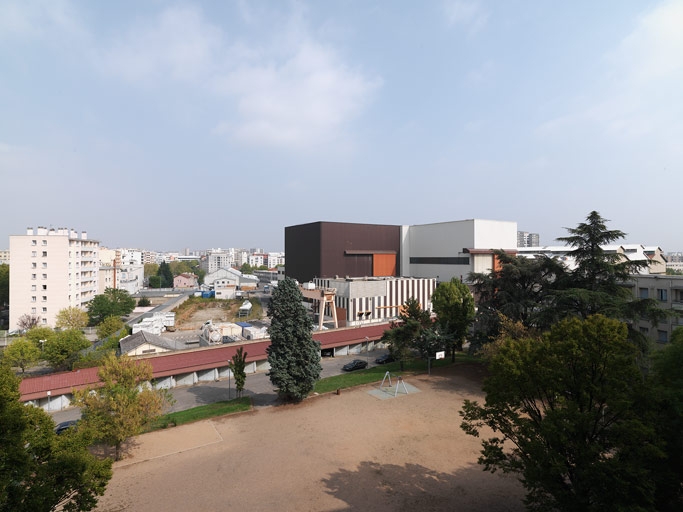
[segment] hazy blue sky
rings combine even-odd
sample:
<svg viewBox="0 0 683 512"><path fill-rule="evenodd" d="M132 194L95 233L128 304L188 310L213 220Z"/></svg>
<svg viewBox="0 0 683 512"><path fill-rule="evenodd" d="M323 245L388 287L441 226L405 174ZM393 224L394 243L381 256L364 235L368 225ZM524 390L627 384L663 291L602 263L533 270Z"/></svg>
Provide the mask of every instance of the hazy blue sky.
<svg viewBox="0 0 683 512"><path fill-rule="evenodd" d="M284 250L284 227L318 220L387 224L419 224L476 218L516 221L519 229L541 233L541 244L551 244L595 209L628 235L627 242L659 245L666 251L683 250L683 1L400 1L396 0L168 2L15 1L0 0L0 248L8 247L8 236L39 225L83 230L106 246L171 250L258 246L271 251Z"/></svg>

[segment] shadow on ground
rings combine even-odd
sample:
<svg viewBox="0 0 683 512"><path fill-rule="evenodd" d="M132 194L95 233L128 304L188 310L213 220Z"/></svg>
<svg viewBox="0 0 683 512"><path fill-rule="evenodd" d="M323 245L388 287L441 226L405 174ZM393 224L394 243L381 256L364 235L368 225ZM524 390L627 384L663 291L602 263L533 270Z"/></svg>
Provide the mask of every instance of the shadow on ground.
<svg viewBox="0 0 683 512"><path fill-rule="evenodd" d="M188 393L194 395L197 405L202 405L214 403L218 401L224 401L236 398L236 392L234 387L230 390L224 387L212 386L208 383L203 385L196 385L186 388Z"/></svg>
<svg viewBox="0 0 683 512"><path fill-rule="evenodd" d="M409 510L432 511L442 511L446 510L476 512L521 512L525 510L522 501L523 494L520 485L511 478L510 485L511 493L492 494L480 485L474 488L470 486L473 482L482 482L482 470L480 466L473 465L451 474L439 472L417 464L407 464L403 466L365 461L354 471L340 470L321 482L327 487L327 493L346 503L348 507L339 510L359 511L368 509L370 503L373 511L402 511ZM492 479L501 475L490 475ZM379 494L382 500L377 500Z"/></svg>
<svg viewBox="0 0 683 512"><path fill-rule="evenodd" d="M89 449L90 453L100 459L109 458L116 462L116 456L115 447L102 443L97 443L90 446ZM139 446L139 442L135 437L131 437L122 443L120 451L121 459L122 460L129 458L132 454L134 449Z"/></svg>

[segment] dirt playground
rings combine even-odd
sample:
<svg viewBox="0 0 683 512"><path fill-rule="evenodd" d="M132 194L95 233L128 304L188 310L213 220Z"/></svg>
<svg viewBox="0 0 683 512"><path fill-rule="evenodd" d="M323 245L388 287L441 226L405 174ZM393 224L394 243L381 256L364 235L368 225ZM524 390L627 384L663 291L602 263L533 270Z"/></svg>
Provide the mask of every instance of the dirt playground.
<svg viewBox="0 0 683 512"><path fill-rule="evenodd" d="M521 486L513 476L485 473L476 463L481 441L462 433L459 412L464 399L481 399L481 367L465 365L404 379L413 392L377 398L377 384L310 398L300 404L268 407L233 416L199 422L139 436L130 443L127 458L115 464L113 477L97 509L102 512L127 511L163 512L174 511L471 511L476 512L523 511Z"/></svg>

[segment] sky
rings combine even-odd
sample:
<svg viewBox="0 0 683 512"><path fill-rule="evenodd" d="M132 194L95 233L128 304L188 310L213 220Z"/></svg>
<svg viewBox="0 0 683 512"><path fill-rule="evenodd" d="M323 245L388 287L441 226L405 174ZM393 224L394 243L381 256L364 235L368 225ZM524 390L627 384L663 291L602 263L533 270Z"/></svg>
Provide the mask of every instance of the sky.
<svg viewBox="0 0 683 512"><path fill-rule="evenodd" d="M168 2L152 1L0 0L0 249L9 247L9 235L24 234L27 227L72 227L107 246L173 251L236 247L283 251L285 227L318 221L413 225L477 218L517 222L519 230L540 233L541 245L551 245L594 210L627 235L623 242L660 246L664 251L683 251L681 213L683 186L683 1L620 0L561 2L534 0L393 0Z"/></svg>

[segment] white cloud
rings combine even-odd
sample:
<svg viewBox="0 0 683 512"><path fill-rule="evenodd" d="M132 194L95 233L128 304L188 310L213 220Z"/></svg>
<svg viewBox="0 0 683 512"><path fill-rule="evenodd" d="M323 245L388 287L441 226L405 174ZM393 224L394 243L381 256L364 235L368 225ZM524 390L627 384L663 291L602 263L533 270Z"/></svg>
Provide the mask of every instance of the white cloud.
<svg viewBox="0 0 683 512"><path fill-rule="evenodd" d="M98 67L129 82L152 86L176 81L192 84L216 99L218 117L225 112L214 131L228 136L241 143L299 150L315 147L344 136L344 125L359 115L381 83L379 78L370 78L346 64L336 51L310 36L300 11L295 9L288 22L273 30L268 39L252 43L242 40L230 41L222 30L205 19L201 11L193 7L165 9L153 23L137 24L109 49L98 52ZM236 117L229 117L228 112L236 112Z"/></svg>
<svg viewBox="0 0 683 512"><path fill-rule="evenodd" d="M83 36L85 33L76 11L68 0L19 1L8 0L0 3L0 40L9 38L29 40L43 37L55 33L61 36L67 35L74 36Z"/></svg>
<svg viewBox="0 0 683 512"><path fill-rule="evenodd" d="M217 28L204 20L200 11L192 7L174 7L166 9L150 26L147 22L137 24L109 48L97 53L96 60L99 67L106 72L120 77L127 81L137 83L149 83L170 79L182 81L198 82L210 75L218 54L222 47L221 33Z"/></svg>
<svg viewBox="0 0 683 512"><path fill-rule="evenodd" d="M607 57L621 73L623 78L630 80L633 84L642 85L676 76L680 77L683 70L683 2L678 0L666 2L642 17L633 32L623 39L616 51Z"/></svg>
<svg viewBox="0 0 683 512"><path fill-rule="evenodd" d="M471 35L479 31L486 25L489 15L487 11L485 11L477 0L447 0L443 2L443 9L447 23L452 26L459 25L467 27Z"/></svg>
<svg viewBox="0 0 683 512"><path fill-rule="evenodd" d="M342 125L359 114L373 92L381 84L378 79L369 79L350 69L340 61L332 50L312 41L301 41L293 54L279 62L273 63L262 61L247 64L221 78L216 84L217 89L235 98L240 118L229 131L239 140L256 145L264 144L283 147L292 146L300 148L327 142L337 134Z"/></svg>
<svg viewBox="0 0 683 512"><path fill-rule="evenodd" d="M543 135L562 137L568 132L605 136L616 142L632 142L648 136L655 137L660 144L673 147L673 140L683 136L683 125L680 120L683 111L680 100L680 92L683 88L683 25L683 1L670 1L662 4L639 18L633 30L620 41L604 58L605 72L588 85L588 89L579 92L571 112L543 123L538 132Z"/></svg>

